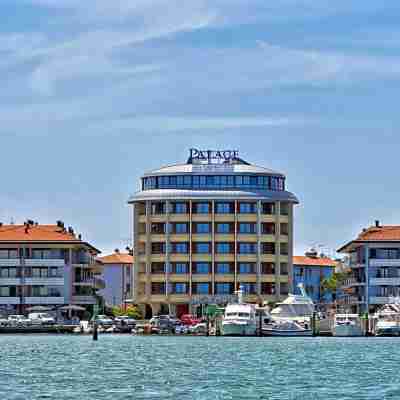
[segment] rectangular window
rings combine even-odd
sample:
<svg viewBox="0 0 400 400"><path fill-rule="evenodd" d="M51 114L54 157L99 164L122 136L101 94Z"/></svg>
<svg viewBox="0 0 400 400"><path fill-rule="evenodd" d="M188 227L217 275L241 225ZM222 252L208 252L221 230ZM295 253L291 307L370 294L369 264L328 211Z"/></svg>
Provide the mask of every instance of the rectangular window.
<svg viewBox="0 0 400 400"><path fill-rule="evenodd" d="M163 274L165 271L165 263L161 262L153 262L151 266L151 272L154 274Z"/></svg>
<svg viewBox="0 0 400 400"><path fill-rule="evenodd" d="M281 201L280 208L280 214L284 216L290 215L289 214L289 204L287 203L282 203Z"/></svg>
<svg viewBox="0 0 400 400"><path fill-rule="evenodd" d="M288 244L286 243L281 243L280 246L280 254L283 255L288 255Z"/></svg>
<svg viewBox="0 0 400 400"><path fill-rule="evenodd" d="M216 293L219 294L231 294L232 292L232 286L234 286L230 283L216 283Z"/></svg>
<svg viewBox="0 0 400 400"><path fill-rule="evenodd" d="M194 213L199 214L209 214L210 212L210 205L209 203L201 202L199 203L195 203L194 206Z"/></svg>
<svg viewBox="0 0 400 400"><path fill-rule="evenodd" d="M209 294L210 290L210 284L208 283L195 283L194 285L195 293L198 294L205 294L203 295Z"/></svg>
<svg viewBox="0 0 400 400"><path fill-rule="evenodd" d="M188 252L188 243L184 242L182 243L172 243L172 253L183 254L187 254Z"/></svg>
<svg viewBox="0 0 400 400"><path fill-rule="evenodd" d="M254 243L245 243L241 242L239 243L238 244L238 252L241 254L255 254L256 252L256 244Z"/></svg>
<svg viewBox="0 0 400 400"><path fill-rule="evenodd" d="M275 293L275 284L273 283L267 282L263 282L261 285L261 293L267 295L274 295Z"/></svg>
<svg viewBox="0 0 400 400"><path fill-rule="evenodd" d="M216 263L216 273L219 274L227 274L231 273L231 268L229 263Z"/></svg>
<svg viewBox="0 0 400 400"><path fill-rule="evenodd" d="M227 223L217 223L216 225L216 229L217 233L224 234L232 233L233 229L231 229L231 224Z"/></svg>
<svg viewBox="0 0 400 400"><path fill-rule="evenodd" d="M195 227L195 233L201 234L210 233L211 231L211 227L209 223L196 223L194 227Z"/></svg>
<svg viewBox="0 0 400 400"><path fill-rule="evenodd" d="M152 294L165 294L165 283L159 283L153 282L152 285Z"/></svg>
<svg viewBox="0 0 400 400"><path fill-rule="evenodd" d="M219 202L217 203L216 204L216 208L215 212L218 214L227 214L232 213L234 212L233 208L233 203L227 202Z"/></svg>
<svg viewBox="0 0 400 400"><path fill-rule="evenodd" d="M188 273L188 264L186 263L177 263L173 265L173 272L176 274L184 274Z"/></svg>
<svg viewBox="0 0 400 400"><path fill-rule="evenodd" d="M184 178L184 187L189 188L191 188L192 184L192 177L189 175L185 175Z"/></svg>
<svg viewBox="0 0 400 400"><path fill-rule="evenodd" d="M165 224L163 223L152 223L151 226L151 233L156 234L164 234L165 232Z"/></svg>
<svg viewBox="0 0 400 400"><path fill-rule="evenodd" d="M175 233L180 234L184 234L188 232L188 225L185 223L177 223L174 225Z"/></svg>
<svg viewBox="0 0 400 400"><path fill-rule="evenodd" d="M207 243L209 242L205 243L194 243L195 254L196 253L201 254L207 254L211 253L211 243Z"/></svg>
<svg viewBox="0 0 400 400"><path fill-rule="evenodd" d="M194 265L194 270L196 274L209 274L211 269L209 263L197 263L195 264Z"/></svg>
<svg viewBox="0 0 400 400"><path fill-rule="evenodd" d="M53 277L57 277L58 275L58 268L56 267L51 267L50 270L50 276Z"/></svg>
<svg viewBox="0 0 400 400"><path fill-rule="evenodd" d="M187 293L187 284L185 283L175 283L174 286L174 293L179 294L183 294Z"/></svg>
<svg viewBox="0 0 400 400"><path fill-rule="evenodd" d="M0 297L9 297L10 295L10 288L7 286L0 286Z"/></svg>
<svg viewBox="0 0 400 400"><path fill-rule="evenodd" d="M163 242L154 242L156 243L152 243L152 254L164 254L165 252L165 243Z"/></svg>
<svg viewBox="0 0 400 400"><path fill-rule="evenodd" d="M187 212L187 203L181 202L177 202L179 203L173 203L173 213L178 214L186 214Z"/></svg>
<svg viewBox="0 0 400 400"><path fill-rule="evenodd" d="M228 254L232 252L231 244L229 243L216 243L216 253L221 254Z"/></svg>
<svg viewBox="0 0 400 400"><path fill-rule="evenodd" d="M154 215L165 214L165 203L163 202L155 202L151 204L151 214Z"/></svg>
<svg viewBox="0 0 400 400"><path fill-rule="evenodd" d="M286 263L280 263L280 274L283 275L288 275L288 264Z"/></svg>
<svg viewBox="0 0 400 400"><path fill-rule="evenodd" d="M256 284L254 283L241 283L240 285L245 294L256 294Z"/></svg>
<svg viewBox="0 0 400 400"><path fill-rule="evenodd" d="M239 213L249 214L252 213L256 213L256 203L239 203Z"/></svg>
<svg viewBox="0 0 400 400"><path fill-rule="evenodd" d="M275 243L267 242L266 243L262 243L262 253L265 254L275 254Z"/></svg>
<svg viewBox="0 0 400 400"><path fill-rule="evenodd" d="M261 264L262 274L275 274L275 264L273 263L263 263Z"/></svg>
<svg viewBox="0 0 400 400"><path fill-rule="evenodd" d="M255 264L251 263L239 263L239 273L242 274L251 274L255 273Z"/></svg>
<svg viewBox="0 0 400 400"><path fill-rule="evenodd" d="M262 206L262 210L263 214L270 215L274 215L275 213L275 204L273 203L263 203Z"/></svg>
<svg viewBox="0 0 400 400"><path fill-rule="evenodd" d="M250 234L255 233L256 229L256 225L253 223L239 223L239 233L244 234Z"/></svg>
<svg viewBox="0 0 400 400"><path fill-rule="evenodd" d="M271 222L272 223L262 223L262 234L273 235L275 234L275 224Z"/></svg>

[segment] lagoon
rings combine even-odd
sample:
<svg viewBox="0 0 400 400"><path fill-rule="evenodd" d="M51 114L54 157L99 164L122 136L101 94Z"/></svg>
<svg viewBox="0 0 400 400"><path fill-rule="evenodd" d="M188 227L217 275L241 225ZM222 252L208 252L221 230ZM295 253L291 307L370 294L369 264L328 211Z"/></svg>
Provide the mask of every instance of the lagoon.
<svg viewBox="0 0 400 400"><path fill-rule="evenodd" d="M0 336L0 400L62 400L77 399L81 400L174 399L184 400L189 399L207 400L220 399L311 399L315 400L372 399L400 399L400 381L398 373L400 354L400 338L250 338L101 335L96 343L89 336L55 335Z"/></svg>

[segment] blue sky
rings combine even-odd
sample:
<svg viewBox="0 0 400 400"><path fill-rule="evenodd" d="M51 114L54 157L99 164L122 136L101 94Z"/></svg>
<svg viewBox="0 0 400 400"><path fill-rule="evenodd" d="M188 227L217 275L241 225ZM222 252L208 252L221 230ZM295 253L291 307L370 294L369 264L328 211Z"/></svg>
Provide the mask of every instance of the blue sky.
<svg viewBox="0 0 400 400"><path fill-rule="evenodd" d="M294 0L248 0L179 1L175 0L2 0L0 4L0 124L2 188L0 195L0 222L22 222L28 217L47 224L61 218L106 252L118 247L125 247L130 234L128 197L138 189L139 177L143 171L186 160L189 147L216 148L237 148L244 159L287 173L287 188L302 201L295 211L295 252L300 255L308 246L320 244L329 252L353 237L363 227L379 219L385 224L400 224L398 173L399 126L398 97L400 86L400 3L394 1Z"/></svg>

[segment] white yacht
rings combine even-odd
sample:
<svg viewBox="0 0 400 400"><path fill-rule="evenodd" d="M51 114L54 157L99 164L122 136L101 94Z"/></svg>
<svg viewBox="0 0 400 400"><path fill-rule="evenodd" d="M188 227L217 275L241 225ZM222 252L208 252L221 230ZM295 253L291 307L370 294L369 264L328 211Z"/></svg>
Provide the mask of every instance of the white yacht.
<svg viewBox="0 0 400 400"><path fill-rule="evenodd" d="M348 337L363 336L363 332L360 318L358 314L336 314L334 320L334 324L332 332L332 336L343 337Z"/></svg>
<svg viewBox="0 0 400 400"><path fill-rule="evenodd" d="M252 336L256 335L257 328L256 307L254 304L247 304L243 302L243 292L241 287L237 293L238 297L238 304L229 304L227 305L222 323L222 330L221 334L224 336Z"/></svg>
<svg viewBox="0 0 400 400"><path fill-rule="evenodd" d="M393 303L387 304L382 307L374 316L376 320L375 333L376 336L400 336L400 303L397 298Z"/></svg>
<svg viewBox="0 0 400 400"><path fill-rule="evenodd" d="M315 308L311 299L307 294L302 284L298 284L302 295L295 295L291 294L282 302L277 304L277 305L271 312L271 322L263 325L262 329L263 335L270 336L312 336L313 332L312 333L311 321Z"/></svg>

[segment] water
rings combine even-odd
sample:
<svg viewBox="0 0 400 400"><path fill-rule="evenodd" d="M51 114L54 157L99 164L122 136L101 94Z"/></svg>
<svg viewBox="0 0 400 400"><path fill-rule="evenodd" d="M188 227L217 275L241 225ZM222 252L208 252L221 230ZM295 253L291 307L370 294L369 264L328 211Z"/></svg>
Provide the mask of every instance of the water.
<svg viewBox="0 0 400 400"><path fill-rule="evenodd" d="M58 400L77 399L81 400L174 399L184 400L189 399L247 399L310 399L314 400L373 399L400 399L400 378L398 372L400 356L400 339L392 338L264 338L144 337L101 335L98 342L93 342L89 336L0 336L0 400Z"/></svg>

